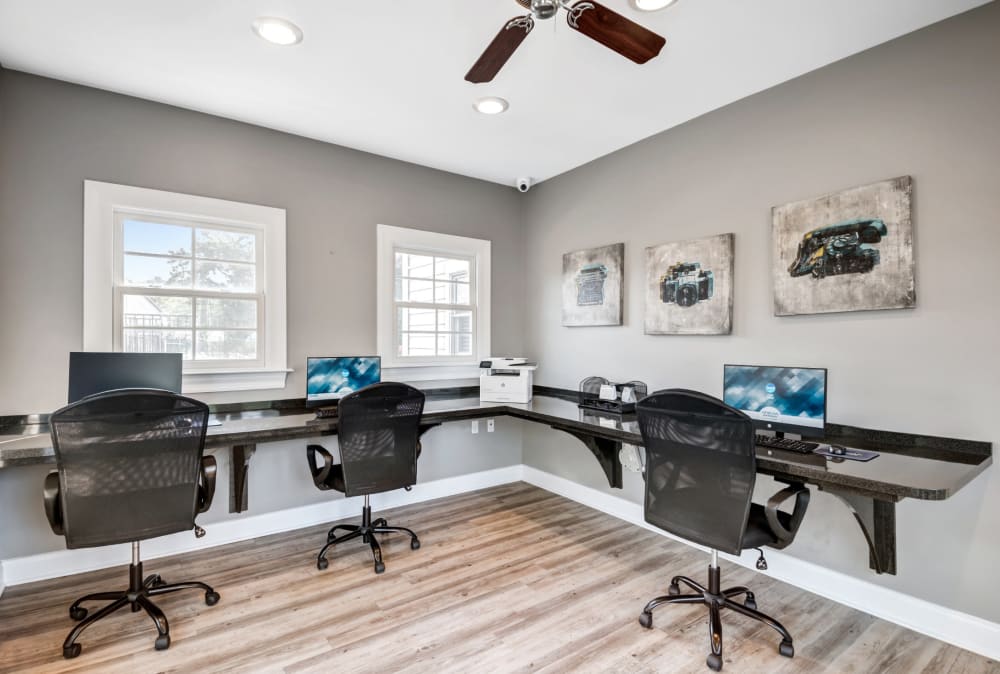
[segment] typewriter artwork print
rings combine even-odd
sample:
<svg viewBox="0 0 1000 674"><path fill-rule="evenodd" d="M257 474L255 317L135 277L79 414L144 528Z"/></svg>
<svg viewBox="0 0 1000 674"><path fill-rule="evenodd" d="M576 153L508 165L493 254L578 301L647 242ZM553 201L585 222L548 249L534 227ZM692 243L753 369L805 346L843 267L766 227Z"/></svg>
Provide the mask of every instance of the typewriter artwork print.
<svg viewBox="0 0 1000 674"><path fill-rule="evenodd" d="M577 274L576 280L577 286L577 306L603 305L604 301L604 287L607 276L607 265L596 263L583 266Z"/></svg>
<svg viewBox="0 0 1000 674"><path fill-rule="evenodd" d="M563 255L562 286L562 325L574 327L595 326L615 326L622 325L624 242L599 247L570 252Z"/></svg>

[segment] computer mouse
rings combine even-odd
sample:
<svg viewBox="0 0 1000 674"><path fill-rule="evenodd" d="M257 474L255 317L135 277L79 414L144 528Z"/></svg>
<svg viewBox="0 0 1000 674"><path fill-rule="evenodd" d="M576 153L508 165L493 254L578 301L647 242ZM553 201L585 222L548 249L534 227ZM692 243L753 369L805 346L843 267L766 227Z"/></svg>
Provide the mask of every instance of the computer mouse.
<svg viewBox="0 0 1000 674"><path fill-rule="evenodd" d="M830 453L836 455L844 455L848 452L845 447L838 445L830 445L829 448Z"/></svg>

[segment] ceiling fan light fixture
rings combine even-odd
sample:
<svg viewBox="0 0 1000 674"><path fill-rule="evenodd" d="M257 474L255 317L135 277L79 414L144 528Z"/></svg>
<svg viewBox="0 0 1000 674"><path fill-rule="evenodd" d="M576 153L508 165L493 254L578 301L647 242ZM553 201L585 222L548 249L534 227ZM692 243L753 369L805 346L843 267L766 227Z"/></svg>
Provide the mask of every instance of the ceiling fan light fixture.
<svg viewBox="0 0 1000 674"><path fill-rule="evenodd" d="M283 46L290 46L300 43L303 38L303 31L297 26L288 20L276 17L259 17L252 22L253 30L259 37L272 44Z"/></svg>
<svg viewBox="0 0 1000 674"><path fill-rule="evenodd" d="M631 3L634 8L643 11L656 11L664 9L674 4L678 0L631 0Z"/></svg>
<svg viewBox="0 0 1000 674"><path fill-rule="evenodd" d="M475 110L483 114L490 115L494 115L502 113L508 109L509 105L508 101L499 97L490 96L477 99L473 106Z"/></svg>

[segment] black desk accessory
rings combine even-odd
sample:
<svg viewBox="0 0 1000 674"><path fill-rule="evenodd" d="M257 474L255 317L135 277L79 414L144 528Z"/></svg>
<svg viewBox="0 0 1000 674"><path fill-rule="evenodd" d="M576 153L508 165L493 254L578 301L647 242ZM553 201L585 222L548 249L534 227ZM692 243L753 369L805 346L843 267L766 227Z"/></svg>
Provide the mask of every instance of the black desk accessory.
<svg viewBox="0 0 1000 674"><path fill-rule="evenodd" d="M578 393L578 407L593 409L616 414L634 413L636 402L646 396L648 390L646 384L636 380L623 383L614 383L602 377L592 376L581 381Z"/></svg>
<svg viewBox="0 0 1000 674"><path fill-rule="evenodd" d="M826 445L814 450L814 453L831 459L840 460L849 460L863 462L869 461L879 456L879 452L836 445Z"/></svg>

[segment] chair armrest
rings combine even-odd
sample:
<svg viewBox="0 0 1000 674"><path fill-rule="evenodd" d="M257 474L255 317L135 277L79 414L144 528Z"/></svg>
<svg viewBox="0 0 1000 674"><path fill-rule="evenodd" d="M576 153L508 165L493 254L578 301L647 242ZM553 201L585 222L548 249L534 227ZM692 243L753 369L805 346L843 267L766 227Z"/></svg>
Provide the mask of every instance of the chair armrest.
<svg viewBox="0 0 1000 674"><path fill-rule="evenodd" d="M330 487L327 482L333 463L333 457L326 449L319 445L307 445L307 458L314 483L316 487L322 490L329 490ZM322 467L317 467L316 456L318 454L323 458L324 464Z"/></svg>
<svg viewBox="0 0 1000 674"><path fill-rule="evenodd" d="M794 483L773 495L768 501L765 507L765 513L768 524L778 540L780 547L784 547L792 542L804 516L810 499L810 491L806 486L800 483ZM781 523L778 516L778 506L794 495L795 501L794 509L790 517L789 528L785 528Z"/></svg>
<svg viewBox="0 0 1000 674"><path fill-rule="evenodd" d="M202 456L201 469L199 477L198 490L197 513L204 513L209 509L212 503L214 496L216 484L217 464L215 456Z"/></svg>
<svg viewBox="0 0 1000 674"><path fill-rule="evenodd" d="M59 535L64 535L64 531L61 498L61 492L58 471L52 471L46 475L43 488L43 493L45 512L51 528L54 534Z"/></svg>

